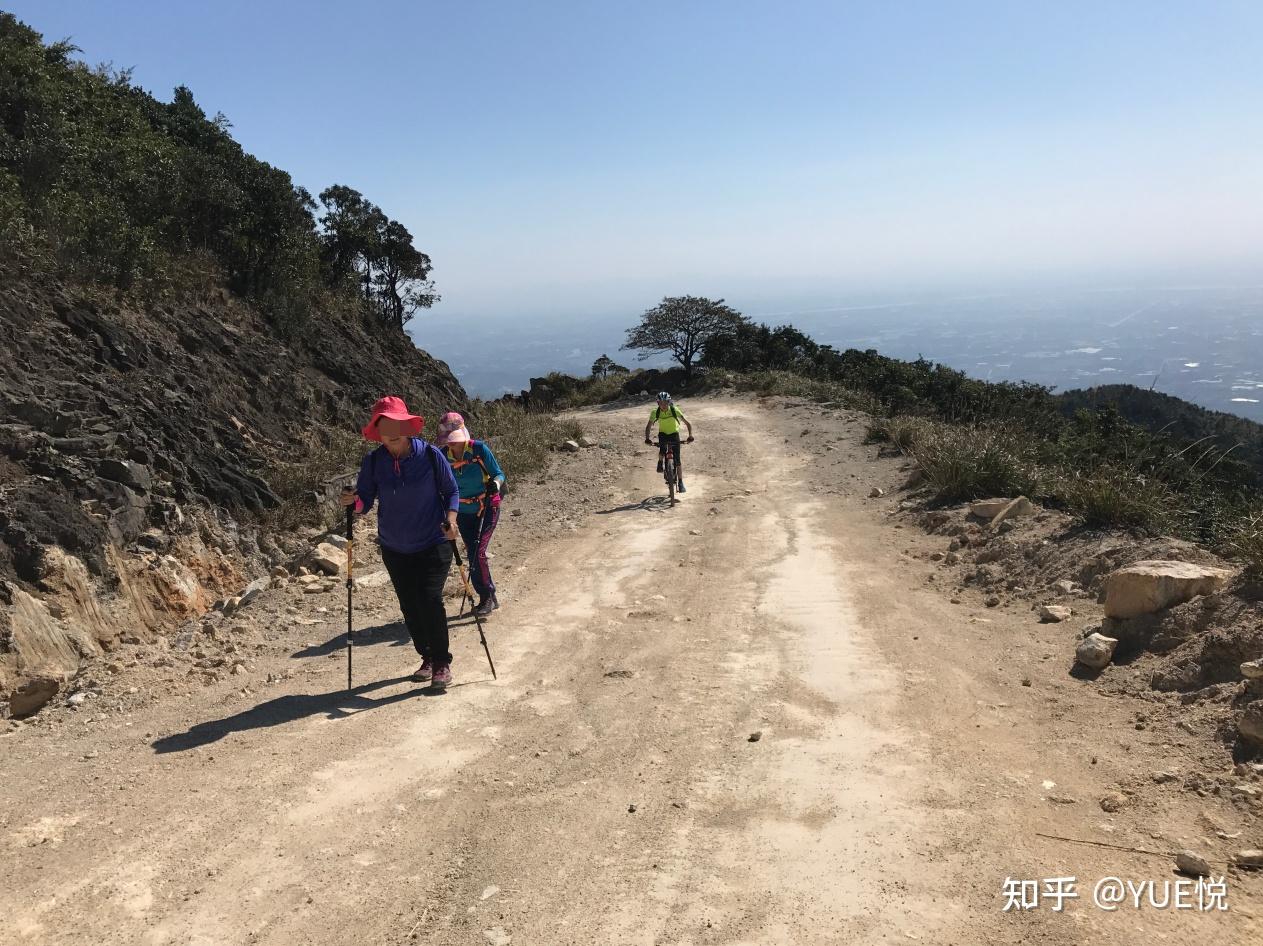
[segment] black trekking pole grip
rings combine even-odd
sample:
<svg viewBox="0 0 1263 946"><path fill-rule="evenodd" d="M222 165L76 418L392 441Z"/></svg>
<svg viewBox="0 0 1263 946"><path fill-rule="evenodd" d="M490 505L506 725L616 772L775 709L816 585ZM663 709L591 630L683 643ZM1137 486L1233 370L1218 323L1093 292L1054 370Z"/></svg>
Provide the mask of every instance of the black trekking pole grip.
<svg viewBox="0 0 1263 946"><path fill-rule="evenodd" d="M347 545L346 550L347 565L346 572L347 604L347 688L349 692L352 688L353 642L353 548L354 510L352 506L346 506L345 511L345 521Z"/></svg>

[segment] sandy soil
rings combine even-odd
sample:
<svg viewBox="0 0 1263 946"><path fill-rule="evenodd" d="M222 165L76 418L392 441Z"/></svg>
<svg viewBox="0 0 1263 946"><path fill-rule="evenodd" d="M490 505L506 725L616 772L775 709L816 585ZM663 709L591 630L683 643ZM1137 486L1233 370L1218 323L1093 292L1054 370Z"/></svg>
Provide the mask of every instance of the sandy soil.
<svg viewBox="0 0 1263 946"><path fill-rule="evenodd" d="M1093 885L1104 877L1174 886L1171 857L1040 838L1040 833L1158 852L1197 847L1220 874L1229 851L1261 844L1258 815L1223 797L1202 798L1152 776L1205 758L1205 742L1173 725L1137 725L1138 703L1068 675L1073 630L1041 625L1017 601L986 609L980 593L948 588L926 553L944 542L898 520L896 497L866 498L874 484L891 492L904 474L862 442L862 422L847 413L721 397L687 404L699 441L685 453L687 494L670 509L648 448L637 445L648 407L589 411L583 421L602 446L559 461L552 475L514 489L494 549L503 606L486 628L501 677L493 683L471 627L455 631L456 685L439 697L406 680L416 663L387 586L357 592L356 690L345 693L341 597L277 589L206 637L247 656L235 676L176 666L102 683L80 707L62 706L0 738L0 839L8 868L0 896L4 943L269 944L627 944L1042 943L1243 943L1263 941L1263 876L1229 872L1226 911L1093 906ZM1005 912L1004 882L1074 876L1079 899ZM357 575L381 568L362 542ZM1109 813L1098 802L1115 792L1123 805Z"/></svg>

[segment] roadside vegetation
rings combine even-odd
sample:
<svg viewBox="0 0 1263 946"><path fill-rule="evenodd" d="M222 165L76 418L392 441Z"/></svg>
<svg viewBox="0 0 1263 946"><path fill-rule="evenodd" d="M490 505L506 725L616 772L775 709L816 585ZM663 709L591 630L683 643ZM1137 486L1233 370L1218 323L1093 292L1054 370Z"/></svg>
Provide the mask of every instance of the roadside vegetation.
<svg viewBox="0 0 1263 946"><path fill-rule="evenodd" d="M645 313L628 335L628 346L649 354L670 352L680 368L584 379L555 374L544 379L544 403L531 406L578 407L663 388L689 395L730 388L766 396L802 397L871 414L868 438L900 452L916 463L932 502L952 502L998 495L1023 494L1076 515L1085 527L1127 529L1145 533L1169 533L1203 543L1263 574L1263 426L1178 400L1127 386L1059 394L1037 384L985 382L929 360L902 361L868 350L837 350L788 325L774 327L752 321L716 301L678 296Z"/></svg>
<svg viewBox="0 0 1263 946"><path fill-rule="evenodd" d="M129 71L89 66L72 58L79 50L67 41L45 45L41 36L8 13L0 13L0 252L34 274L97 284L150 301L191 286L219 282L266 313L277 330L294 333L306 326L315 310L331 305L360 307L369 321L400 330L413 314L438 299L429 278L431 263L405 228L349 186L334 184L316 196L293 184L289 174L250 155L231 137L231 122L221 114L207 116L187 87L177 88L166 103L133 84Z"/></svg>

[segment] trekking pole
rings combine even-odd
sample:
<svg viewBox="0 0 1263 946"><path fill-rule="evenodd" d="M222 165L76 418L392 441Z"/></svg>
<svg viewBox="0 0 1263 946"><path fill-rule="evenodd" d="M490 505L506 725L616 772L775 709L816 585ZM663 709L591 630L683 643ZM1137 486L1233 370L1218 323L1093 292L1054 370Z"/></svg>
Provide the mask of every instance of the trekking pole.
<svg viewBox="0 0 1263 946"><path fill-rule="evenodd" d="M347 542L346 551L347 565L346 578L347 600L347 691L352 690L353 634L353 602L352 598L353 590L353 524L354 510L349 505L346 509L346 534Z"/></svg>
<svg viewBox="0 0 1263 946"><path fill-rule="evenodd" d="M473 599L473 593L468 574L461 559L455 540L449 540L451 545L454 557L459 569L465 594L469 595L471 602ZM498 679L493 661L483 629L482 621L477 612L470 610L479 632L481 643L485 651L494 680ZM462 614L463 612L463 600L462 602Z"/></svg>

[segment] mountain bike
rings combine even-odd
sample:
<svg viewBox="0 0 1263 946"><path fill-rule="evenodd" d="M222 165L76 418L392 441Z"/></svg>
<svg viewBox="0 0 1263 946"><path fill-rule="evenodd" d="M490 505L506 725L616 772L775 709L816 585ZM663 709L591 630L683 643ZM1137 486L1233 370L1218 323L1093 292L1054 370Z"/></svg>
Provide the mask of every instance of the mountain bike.
<svg viewBox="0 0 1263 946"><path fill-rule="evenodd" d="M679 501L676 498L677 473L674 453L670 448L671 444L666 444L667 449L663 452L663 443L659 441L655 443L651 441L658 448L663 458L663 474L667 485L669 501L672 505ZM692 443L694 438L690 437L682 443Z"/></svg>
<svg viewBox="0 0 1263 946"><path fill-rule="evenodd" d="M663 456L663 469L668 491L669 503L673 505L677 502L675 493L677 480L674 453L669 444ZM659 449L662 452L662 444L658 443Z"/></svg>

